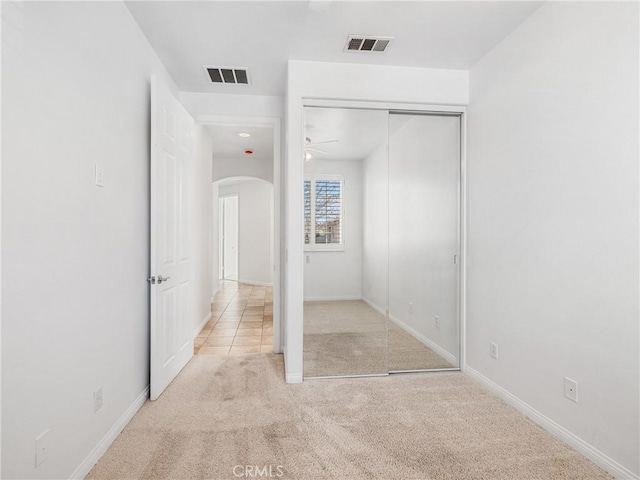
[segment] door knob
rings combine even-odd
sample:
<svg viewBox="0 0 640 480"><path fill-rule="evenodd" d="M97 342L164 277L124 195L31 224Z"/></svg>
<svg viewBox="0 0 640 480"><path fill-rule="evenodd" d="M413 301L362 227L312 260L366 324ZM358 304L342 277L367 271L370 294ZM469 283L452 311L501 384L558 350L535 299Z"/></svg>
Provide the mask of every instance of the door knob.
<svg viewBox="0 0 640 480"><path fill-rule="evenodd" d="M161 275L160 274L157 278L157 283L160 284L167 281L171 278L170 276L166 277L164 277Z"/></svg>

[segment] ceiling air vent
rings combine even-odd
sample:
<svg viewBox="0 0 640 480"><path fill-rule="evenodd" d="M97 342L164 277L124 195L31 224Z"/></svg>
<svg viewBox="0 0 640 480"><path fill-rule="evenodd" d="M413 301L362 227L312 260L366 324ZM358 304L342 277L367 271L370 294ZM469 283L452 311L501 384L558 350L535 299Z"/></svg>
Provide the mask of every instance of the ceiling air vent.
<svg viewBox="0 0 640 480"><path fill-rule="evenodd" d="M349 35L345 49L345 51L376 53L384 53L390 42L395 37L384 37L364 35Z"/></svg>
<svg viewBox="0 0 640 480"><path fill-rule="evenodd" d="M205 72L212 83L223 84L235 84L246 85L250 84L249 78L248 69L240 67L218 67L204 66Z"/></svg>

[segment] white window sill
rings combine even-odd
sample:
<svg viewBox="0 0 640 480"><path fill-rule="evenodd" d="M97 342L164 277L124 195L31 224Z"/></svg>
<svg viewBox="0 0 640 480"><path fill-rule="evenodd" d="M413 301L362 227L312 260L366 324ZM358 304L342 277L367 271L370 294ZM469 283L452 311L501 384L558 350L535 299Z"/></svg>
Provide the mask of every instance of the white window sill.
<svg viewBox="0 0 640 480"><path fill-rule="evenodd" d="M344 245L340 245L333 247L321 247L317 246L311 247L307 245L305 245L304 250L304 252L342 252L346 251Z"/></svg>

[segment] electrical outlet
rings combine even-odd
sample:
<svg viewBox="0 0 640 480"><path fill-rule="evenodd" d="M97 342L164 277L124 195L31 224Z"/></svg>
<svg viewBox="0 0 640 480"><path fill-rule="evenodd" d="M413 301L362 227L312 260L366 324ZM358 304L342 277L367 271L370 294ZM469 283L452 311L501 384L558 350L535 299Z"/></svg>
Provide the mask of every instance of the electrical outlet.
<svg viewBox="0 0 640 480"><path fill-rule="evenodd" d="M101 386L98 390L94 391L93 396L93 410L95 414L102 407L103 403L103 389Z"/></svg>
<svg viewBox="0 0 640 480"><path fill-rule="evenodd" d="M567 377L565 377L564 382L564 391L565 397L577 403L578 403L578 382Z"/></svg>
<svg viewBox="0 0 640 480"><path fill-rule="evenodd" d="M435 326L436 328L440 328L440 317L437 315L435 315Z"/></svg>
<svg viewBox="0 0 640 480"><path fill-rule="evenodd" d="M40 466L44 461L48 459L49 455L49 436L50 430L48 429L36 438L35 443L35 461L36 467Z"/></svg>
<svg viewBox="0 0 640 480"><path fill-rule="evenodd" d="M408 311L411 315L412 314L414 313L414 306L412 302L408 302Z"/></svg>
<svg viewBox="0 0 640 480"><path fill-rule="evenodd" d="M499 355L498 350L498 344L493 342L490 345L490 353L491 357L497 360Z"/></svg>

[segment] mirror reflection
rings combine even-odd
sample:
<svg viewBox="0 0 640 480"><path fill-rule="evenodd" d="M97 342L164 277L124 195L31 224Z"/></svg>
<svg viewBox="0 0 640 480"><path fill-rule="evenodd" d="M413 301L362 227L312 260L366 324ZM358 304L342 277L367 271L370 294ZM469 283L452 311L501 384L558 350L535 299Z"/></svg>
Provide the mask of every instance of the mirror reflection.
<svg viewBox="0 0 640 480"><path fill-rule="evenodd" d="M393 372L451 369L459 366L459 323L458 300L460 121L458 116L417 114L379 110L307 107L305 111L304 152L304 377L383 375Z"/></svg>
<svg viewBox="0 0 640 480"><path fill-rule="evenodd" d="M458 276L459 186L460 144L458 116L399 114L392 113L389 117L389 337L390 371L405 371L455 368L459 366Z"/></svg>
<svg viewBox="0 0 640 480"><path fill-rule="evenodd" d="M304 371L305 377L388 374L388 341L386 311L387 299L387 146L388 114L382 111L318 108L307 108L305 112L304 209L304 256Z"/></svg>

